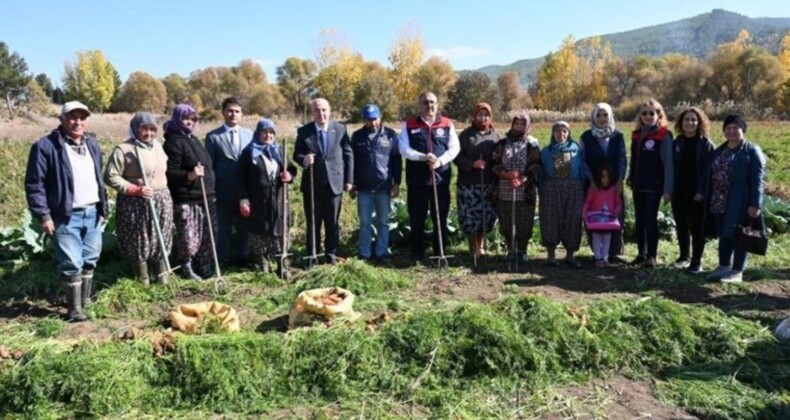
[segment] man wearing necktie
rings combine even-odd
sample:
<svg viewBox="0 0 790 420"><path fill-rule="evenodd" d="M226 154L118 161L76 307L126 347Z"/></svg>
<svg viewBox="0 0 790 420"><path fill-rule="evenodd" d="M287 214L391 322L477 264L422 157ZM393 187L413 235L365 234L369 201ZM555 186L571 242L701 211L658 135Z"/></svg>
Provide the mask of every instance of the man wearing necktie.
<svg viewBox="0 0 790 420"><path fill-rule="evenodd" d="M316 251L320 253L321 226L325 226L324 249L327 264L335 264L339 240L339 219L343 191L350 191L353 184L353 154L346 128L343 124L329 119L331 110L328 100L319 97L311 102L313 122L306 124L298 129L293 155L293 161L305 168L301 183L301 190L304 196L304 208L308 232L312 229L311 214L313 207L310 195L310 170L314 171L313 176L315 199L315 213ZM307 234L307 250L312 248L311 235Z"/></svg>
<svg viewBox="0 0 790 420"><path fill-rule="evenodd" d="M205 141L207 150L211 158L215 176L216 205L218 222L217 255L220 264L224 266L233 261L243 265L248 264L250 255L249 236L238 207L241 180L239 158L243 150L252 141L252 131L240 125L243 113L239 99L234 97L229 97L222 102L223 125L208 133ZM235 244L235 253L231 254L231 243Z"/></svg>

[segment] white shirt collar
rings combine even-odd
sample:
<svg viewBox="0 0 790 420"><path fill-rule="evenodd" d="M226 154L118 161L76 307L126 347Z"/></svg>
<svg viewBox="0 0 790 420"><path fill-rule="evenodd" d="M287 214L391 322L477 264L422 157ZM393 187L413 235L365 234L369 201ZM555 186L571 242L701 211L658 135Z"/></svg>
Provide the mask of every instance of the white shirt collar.
<svg viewBox="0 0 790 420"><path fill-rule="evenodd" d="M314 124L316 128L317 131L322 131L327 132L328 130L328 121L327 124L325 127L321 127L318 123L314 122Z"/></svg>
<svg viewBox="0 0 790 420"><path fill-rule="evenodd" d="M226 131L234 131L238 133L239 129L239 126L231 127L226 124L223 124L223 127L224 125Z"/></svg>

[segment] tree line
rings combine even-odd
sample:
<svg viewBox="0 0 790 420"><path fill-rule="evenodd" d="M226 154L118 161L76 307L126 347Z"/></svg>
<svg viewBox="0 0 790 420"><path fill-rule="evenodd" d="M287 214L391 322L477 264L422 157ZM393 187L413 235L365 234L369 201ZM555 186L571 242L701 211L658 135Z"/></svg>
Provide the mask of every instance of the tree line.
<svg viewBox="0 0 790 420"><path fill-rule="evenodd" d="M476 102L487 101L500 119L506 119L509 111L526 108L561 111L590 109L595 102L606 101L616 107L621 115L633 115L643 97L655 97L664 104L715 102L733 102L765 112L759 115L790 116L790 34L785 36L777 56L751 43L749 34L744 29L733 42L723 44L703 59L681 54L669 54L659 57L640 56L625 58L614 55L609 44L596 37L576 42L572 36L566 38L557 51L547 55L532 84L524 89L519 73L507 71L494 80L484 73L473 71L457 73L447 60L437 57L426 58L426 47L418 28L410 24L403 27L391 43L387 67L376 61L368 61L352 47L351 40L340 32L330 29L321 31L314 60L291 57L276 69L275 79L271 81L259 63L246 59L231 67L217 66L195 70L186 77L173 73L160 79L142 71L132 72L124 83L116 69L100 50L80 51L65 66L61 85L56 87L46 74L31 75L23 58L0 41L0 93L4 97L9 115L40 110L47 104L77 99L99 112L166 112L179 102L191 103L206 119L219 118L220 101L227 96L239 96L247 113L263 115L306 115L309 99L318 96L327 97L336 113L352 120L359 118L357 110L370 101L379 104L385 120L397 120L415 112L415 99L420 91L434 91L443 103L443 112L454 118L465 120Z"/></svg>

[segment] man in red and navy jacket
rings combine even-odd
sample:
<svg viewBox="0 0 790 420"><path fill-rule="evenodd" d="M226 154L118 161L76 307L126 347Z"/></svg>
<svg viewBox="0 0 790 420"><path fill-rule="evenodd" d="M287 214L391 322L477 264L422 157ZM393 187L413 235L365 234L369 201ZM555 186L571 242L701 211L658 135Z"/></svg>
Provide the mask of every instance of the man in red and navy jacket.
<svg viewBox="0 0 790 420"><path fill-rule="evenodd" d="M399 141L400 153L406 160L407 206L410 220L411 238L411 254L417 259L423 259L426 247L424 231L427 212L430 210L434 226L441 226L441 229L434 229L433 248L438 255L438 232L441 232L443 244L447 244L449 233L447 227L450 199L449 187L452 173L450 164L460 151L460 144L454 126L450 120L438 113L438 101L436 95L430 91L420 95L419 102L420 114L409 119L402 125ZM433 182L437 184L438 212L434 205ZM438 213L439 223L436 223Z"/></svg>

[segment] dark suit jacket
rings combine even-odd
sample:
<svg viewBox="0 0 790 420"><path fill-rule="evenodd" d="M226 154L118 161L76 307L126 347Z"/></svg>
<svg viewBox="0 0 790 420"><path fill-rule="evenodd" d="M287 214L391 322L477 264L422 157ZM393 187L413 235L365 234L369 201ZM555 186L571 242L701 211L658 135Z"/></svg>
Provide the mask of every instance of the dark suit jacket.
<svg viewBox="0 0 790 420"><path fill-rule="evenodd" d="M353 184L353 152L348 134L345 126L335 121L329 121L327 128L327 153L325 157L322 153L315 123L311 122L298 129L293 154L293 161L303 167L304 156L311 153L315 155L314 181L316 189L329 187L335 195L342 194L344 183ZM309 192L309 172L305 171L302 177L301 188L302 193Z"/></svg>
<svg viewBox="0 0 790 420"><path fill-rule="evenodd" d="M241 179L239 159L241 152L248 146L252 139L253 132L247 128L239 127L238 132L241 143L241 147L235 151L231 146L229 133L225 124L209 132L206 137L205 142L206 149L211 159L216 179L216 186L215 191L217 200L231 200L235 201L239 199Z"/></svg>

